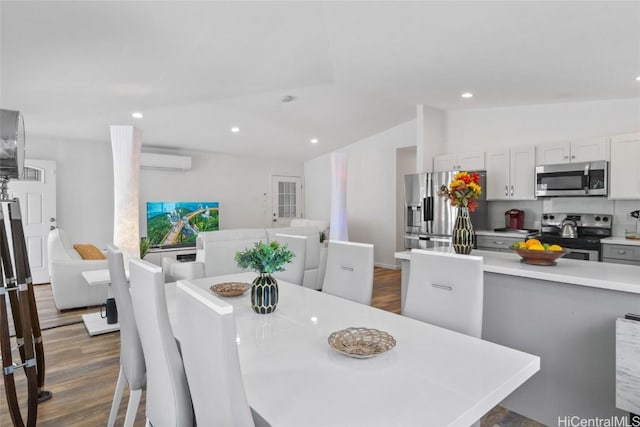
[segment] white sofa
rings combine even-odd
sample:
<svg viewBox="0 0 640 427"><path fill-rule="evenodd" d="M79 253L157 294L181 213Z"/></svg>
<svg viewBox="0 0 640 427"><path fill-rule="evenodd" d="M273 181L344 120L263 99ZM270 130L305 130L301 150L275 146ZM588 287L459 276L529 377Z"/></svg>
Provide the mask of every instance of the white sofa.
<svg viewBox="0 0 640 427"><path fill-rule="evenodd" d="M235 273L245 271L236 265L234 257L235 253L250 247L256 242L261 241L267 243L276 239L274 234L281 234L298 235L307 237L305 265L303 286L315 289L321 289L326 261L326 249L320 241L320 230L324 231L328 227L325 221L299 220L304 222L292 223L296 226L286 228L252 229L234 229L206 232L200 233L197 238L196 249L196 261L204 264L205 275L210 276Z"/></svg>
<svg viewBox="0 0 640 427"><path fill-rule="evenodd" d="M58 310L99 305L104 303L107 298L108 288L107 284L102 285L90 286L80 274L84 271L108 269L107 259L101 260L83 260L79 253L75 250L66 232L60 229L53 229L48 236L48 266L52 291L55 304Z"/></svg>

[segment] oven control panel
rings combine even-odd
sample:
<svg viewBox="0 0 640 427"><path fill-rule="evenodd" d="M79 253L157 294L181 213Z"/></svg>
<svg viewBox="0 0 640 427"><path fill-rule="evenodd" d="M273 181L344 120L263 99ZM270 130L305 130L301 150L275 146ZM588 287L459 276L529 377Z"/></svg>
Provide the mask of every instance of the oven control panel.
<svg viewBox="0 0 640 427"><path fill-rule="evenodd" d="M541 224L544 227L554 227L561 228L565 220L570 220L574 221L577 227L586 227L595 228L612 229L612 215L608 214L577 214L555 213L543 213Z"/></svg>

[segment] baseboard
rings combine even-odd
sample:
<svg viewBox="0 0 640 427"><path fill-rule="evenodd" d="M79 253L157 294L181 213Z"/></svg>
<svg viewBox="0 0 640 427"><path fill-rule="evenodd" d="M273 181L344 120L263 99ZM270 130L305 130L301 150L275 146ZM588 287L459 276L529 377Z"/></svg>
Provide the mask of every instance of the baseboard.
<svg viewBox="0 0 640 427"><path fill-rule="evenodd" d="M400 269L400 265L394 264L376 263L374 263L374 266L377 267L388 269L396 270Z"/></svg>

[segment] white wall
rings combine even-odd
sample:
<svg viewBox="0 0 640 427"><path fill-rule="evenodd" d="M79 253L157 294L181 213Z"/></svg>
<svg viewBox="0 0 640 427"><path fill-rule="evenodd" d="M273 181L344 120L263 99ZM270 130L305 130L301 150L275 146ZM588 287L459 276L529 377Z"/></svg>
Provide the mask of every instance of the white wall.
<svg viewBox="0 0 640 427"><path fill-rule="evenodd" d="M181 152L192 156L192 170L185 172L142 170L140 176L140 195L141 235L146 235L146 201L188 201L193 200L216 201L220 202L220 229L270 226L271 175L303 176L303 162L200 152ZM91 243L101 247L112 241L113 227L113 179L111 145L108 141L102 143L35 138L28 138L27 143L27 158L51 159L57 161L57 226L68 231L73 242Z"/></svg>
<svg viewBox="0 0 640 427"><path fill-rule="evenodd" d="M220 205L219 215L220 229L264 227L271 227L271 175L303 176L303 162L258 157L240 156L203 152L182 152L192 156L192 170L185 172L173 172L142 169L140 187L140 211L142 216L146 214L146 201L218 201ZM146 234L146 217L141 220L141 234Z"/></svg>
<svg viewBox="0 0 640 427"><path fill-rule="evenodd" d="M464 151L476 151L511 146L534 145L549 142L563 141L635 132L640 130L640 98L574 103L568 103L500 108L460 110L448 111L446 120L447 136L447 152L452 153Z"/></svg>
<svg viewBox="0 0 640 427"><path fill-rule="evenodd" d="M113 173L111 145L107 143L72 141L31 137L26 134L26 154L27 158L55 160L57 172L56 181L57 193L56 198L57 226L69 233L72 243L90 243L102 248L112 241L113 231Z"/></svg>
<svg viewBox="0 0 640 427"><path fill-rule="evenodd" d="M396 148L416 145L416 121L412 120L350 145L341 150L348 154L347 197L347 209L349 236L350 241L375 244L375 261L376 265L395 269L396 263L393 255L396 250ZM329 220L330 210L330 155L325 155L304 163L305 181L307 187L306 212L308 218Z"/></svg>

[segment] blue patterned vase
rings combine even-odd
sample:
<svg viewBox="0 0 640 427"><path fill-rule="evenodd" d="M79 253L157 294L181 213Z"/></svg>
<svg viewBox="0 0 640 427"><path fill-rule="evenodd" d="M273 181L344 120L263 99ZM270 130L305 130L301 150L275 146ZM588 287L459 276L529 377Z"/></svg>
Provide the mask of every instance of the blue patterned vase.
<svg viewBox="0 0 640 427"><path fill-rule="evenodd" d="M251 302L253 310L257 313L262 314L267 314L275 311L278 301L278 285L276 279L271 276L270 274L261 272L260 275L253 280L251 290Z"/></svg>
<svg viewBox="0 0 640 427"><path fill-rule="evenodd" d="M470 254L475 244L475 236L469 213L468 207L460 206L458 210L453 230L452 243L455 252L459 254Z"/></svg>

